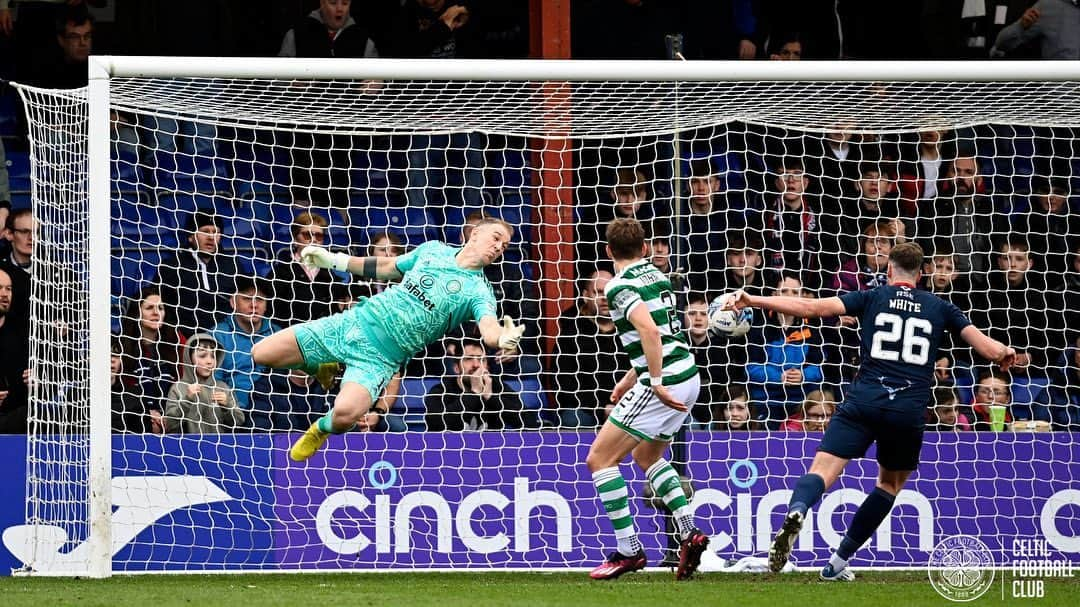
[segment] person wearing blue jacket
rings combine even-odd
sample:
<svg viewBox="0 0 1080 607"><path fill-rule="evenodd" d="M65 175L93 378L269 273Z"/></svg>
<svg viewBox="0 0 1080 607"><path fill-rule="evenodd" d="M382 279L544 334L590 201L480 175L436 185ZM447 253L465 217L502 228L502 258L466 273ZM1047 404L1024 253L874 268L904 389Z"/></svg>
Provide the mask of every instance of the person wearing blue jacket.
<svg viewBox="0 0 1080 607"><path fill-rule="evenodd" d="M758 419L767 429L776 430L803 401L807 392L818 388L823 378L824 346L819 324L779 313L768 312L757 315L749 336L747 373L752 400L765 405L759 409ZM795 274L787 273L779 279L774 295L802 297L804 293L802 282Z"/></svg>

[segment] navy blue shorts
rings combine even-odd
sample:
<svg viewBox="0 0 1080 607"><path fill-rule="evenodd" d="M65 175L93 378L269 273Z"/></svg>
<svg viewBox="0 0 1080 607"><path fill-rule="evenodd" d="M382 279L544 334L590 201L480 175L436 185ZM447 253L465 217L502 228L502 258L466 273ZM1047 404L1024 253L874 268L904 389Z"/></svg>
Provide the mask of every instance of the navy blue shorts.
<svg viewBox="0 0 1080 607"><path fill-rule="evenodd" d="M854 459L863 457L871 444L877 442L877 461L883 469L898 471L916 470L918 465L925 427L925 410L920 408L900 409L885 409L852 401L846 401L840 405L830 421L818 450L846 459Z"/></svg>

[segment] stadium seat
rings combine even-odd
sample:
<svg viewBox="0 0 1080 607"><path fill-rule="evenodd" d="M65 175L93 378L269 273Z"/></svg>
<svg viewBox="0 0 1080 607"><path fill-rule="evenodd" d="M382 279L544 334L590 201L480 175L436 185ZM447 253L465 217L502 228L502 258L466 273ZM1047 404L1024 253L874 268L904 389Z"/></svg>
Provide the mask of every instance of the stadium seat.
<svg viewBox="0 0 1080 607"><path fill-rule="evenodd" d="M153 204L145 193L127 191L129 192L114 192L111 199L111 227L114 248L147 247L176 247L179 242L176 215L172 210Z"/></svg>
<svg viewBox="0 0 1080 607"><path fill-rule="evenodd" d="M8 164L9 182L9 186L12 191L24 191L28 192L31 190L30 169L29 153L24 151L14 151L9 149L5 151Z"/></svg>
<svg viewBox="0 0 1080 607"><path fill-rule="evenodd" d="M426 424L424 420L424 414L426 410L424 403L424 398L429 391L441 381L436 378L404 378L401 383L401 389L397 400L390 411L403 416L409 430L418 431L426 431Z"/></svg>
<svg viewBox="0 0 1080 607"><path fill-rule="evenodd" d="M504 383L507 390L517 393L521 400L523 409L528 410L541 411L546 409L547 405L546 395L538 378L534 376L524 376L519 379L508 378L504 378Z"/></svg>
<svg viewBox="0 0 1080 607"><path fill-rule="evenodd" d="M111 287L113 296L121 298L121 305L126 305L126 299L135 296L139 289L155 280L161 256L158 250L154 249L128 248L113 248L111 252Z"/></svg>
<svg viewBox="0 0 1080 607"><path fill-rule="evenodd" d="M402 236L406 246L416 246L430 239L434 231L434 224L426 210L413 208L399 208L351 207L348 212L353 245L367 244L371 235L386 230L390 230Z"/></svg>

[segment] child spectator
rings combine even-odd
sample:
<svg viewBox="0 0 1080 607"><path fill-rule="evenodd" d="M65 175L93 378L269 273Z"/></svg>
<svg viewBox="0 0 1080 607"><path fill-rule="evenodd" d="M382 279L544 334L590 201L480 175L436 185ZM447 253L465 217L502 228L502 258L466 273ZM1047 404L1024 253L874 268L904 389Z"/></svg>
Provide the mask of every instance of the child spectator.
<svg viewBox="0 0 1080 607"><path fill-rule="evenodd" d="M809 392L802 404L801 410L786 421L780 429L790 432L824 432L836 408L835 398L832 392L826 389L820 389Z"/></svg>
<svg viewBox="0 0 1080 607"><path fill-rule="evenodd" d="M714 413L715 422L715 429L719 431L746 431L754 429L748 395L746 388L738 384L729 386L726 392L726 398L721 401L716 401Z"/></svg>
<svg viewBox="0 0 1080 607"><path fill-rule="evenodd" d="M168 394L164 415L165 431L169 433L202 434L233 433L245 421L245 414L238 406L232 391L225 382L215 379L214 375L224 358L224 353L219 343L210 334L196 334L190 338L184 351L180 380L173 385Z"/></svg>
<svg viewBox="0 0 1080 607"><path fill-rule="evenodd" d="M938 387L934 389L933 398L934 405L931 410L929 428L940 431L972 431L971 419L966 414L960 411L959 399L956 393L951 387Z"/></svg>

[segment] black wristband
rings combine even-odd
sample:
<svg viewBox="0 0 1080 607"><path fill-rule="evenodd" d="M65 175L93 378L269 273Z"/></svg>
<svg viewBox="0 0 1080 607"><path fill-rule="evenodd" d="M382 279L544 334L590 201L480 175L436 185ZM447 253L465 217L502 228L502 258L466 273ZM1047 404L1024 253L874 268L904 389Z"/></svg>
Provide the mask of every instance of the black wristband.
<svg viewBox="0 0 1080 607"><path fill-rule="evenodd" d="M370 256L363 258L363 262L361 276L369 278L377 278L377 270L378 262L376 257Z"/></svg>

